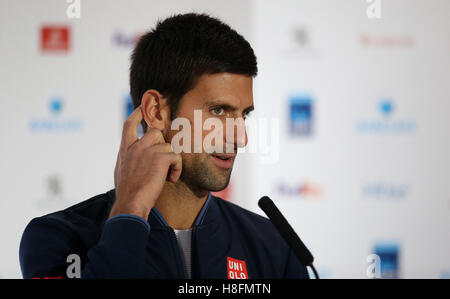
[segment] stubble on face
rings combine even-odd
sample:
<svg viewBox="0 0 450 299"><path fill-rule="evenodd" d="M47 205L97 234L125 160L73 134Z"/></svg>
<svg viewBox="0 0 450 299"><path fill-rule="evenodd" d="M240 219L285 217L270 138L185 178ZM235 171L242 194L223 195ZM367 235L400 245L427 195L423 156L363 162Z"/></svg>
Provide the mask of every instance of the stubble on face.
<svg viewBox="0 0 450 299"><path fill-rule="evenodd" d="M212 163L210 154L205 153L182 153L183 169L180 179L188 185L197 187L199 189L216 192L224 189L228 186L231 176L232 168L227 169L219 168Z"/></svg>
<svg viewBox="0 0 450 299"><path fill-rule="evenodd" d="M235 118L242 116L243 111L253 106L252 78L246 76L227 73L219 73L221 74L204 75L199 79L196 87L184 95L177 110L177 116L187 118L191 125L191 141L194 140L194 111L199 108L203 113L203 122L208 117L217 117L210 113L206 107L211 100L218 101L231 107L235 107L234 111L226 111L226 117ZM195 154L193 144L190 145L191 153L186 153L182 152L182 172L180 178L192 191L197 190L201 193L204 190L216 192L224 189L229 185L232 168L224 168L217 166L213 160L212 155L204 151ZM168 130L167 142L171 142L172 139L179 131ZM225 129L225 116L221 116L217 118L222 120ZM202 140L210 132L202 131ZM235 150L237 154L237 144L234 144ZM226 152L224 147L222 153ZM222 143L226 144L225 139Z"/></svg>

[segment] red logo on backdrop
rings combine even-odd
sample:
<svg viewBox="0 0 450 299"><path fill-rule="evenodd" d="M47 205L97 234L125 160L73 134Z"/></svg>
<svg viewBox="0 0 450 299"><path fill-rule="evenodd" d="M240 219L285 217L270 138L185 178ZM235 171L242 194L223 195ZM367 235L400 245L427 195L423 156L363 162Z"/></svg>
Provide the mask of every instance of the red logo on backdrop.
<svg viewBox="0 0 450 299"><path fill-rule="evenodd" d="M227 257L227 271L228 279L249 279L248 275L245 261L243 261L229 257Z"/></svg>
<svg viewBox="0 0 450 299"><path fill-rule="evenodd" d="M70 38L70 32L69 27L65 26L43 26L41 29L41 50L44 52L60 52L64 53L69 50L70 42L69 44Z"/></svg>

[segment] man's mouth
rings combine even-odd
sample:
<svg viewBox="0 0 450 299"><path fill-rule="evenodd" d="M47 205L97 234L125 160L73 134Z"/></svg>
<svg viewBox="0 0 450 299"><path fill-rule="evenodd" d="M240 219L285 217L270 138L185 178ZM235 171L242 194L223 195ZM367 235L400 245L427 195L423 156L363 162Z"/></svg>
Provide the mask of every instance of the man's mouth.
<svg viewBox="0 0 450 299"><path fill-rule="evenodd" d="M212 154L211 156L216 165L222 168L226 168L227 169L232 167L236 155L234 154Z"/></svg>

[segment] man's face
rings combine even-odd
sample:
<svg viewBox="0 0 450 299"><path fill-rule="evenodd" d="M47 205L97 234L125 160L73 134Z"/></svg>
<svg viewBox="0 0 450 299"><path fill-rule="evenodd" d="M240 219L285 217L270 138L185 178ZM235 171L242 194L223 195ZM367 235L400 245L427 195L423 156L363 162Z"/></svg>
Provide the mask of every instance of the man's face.
<svg viewBox="0 0 450 299"><path fill-rule="evenodd" d="M228 73L206 74L200 77L195 88L186 93L180 101L176 118L182 117L190 121L191 136L190 153L181 152L183 164L181 180L188 185L200 190L217 191L225 189L229 182L231 173L238 147L244 147L247 143L247 137L243 120L253 108L252 77ZM195 134L201 134L202 145L207 135L213 131L214 127L208 130L195 131L195 125L202 127L208 118L215 118L222 123L222 137L216 145L217 138L210 143L216 148L221 148L220 152L207 153L203 146L200 154L194 151L194 144ZM241 118L232 129L227 130L226 122L227 118L234 120ZM166 142L172 142L172 138L180 131L169 129L166 137ZM195 121L202 124L194 124L194 114L195 109L202 112L202 118ZM182 140L181 144L187 140Z"/></svg>

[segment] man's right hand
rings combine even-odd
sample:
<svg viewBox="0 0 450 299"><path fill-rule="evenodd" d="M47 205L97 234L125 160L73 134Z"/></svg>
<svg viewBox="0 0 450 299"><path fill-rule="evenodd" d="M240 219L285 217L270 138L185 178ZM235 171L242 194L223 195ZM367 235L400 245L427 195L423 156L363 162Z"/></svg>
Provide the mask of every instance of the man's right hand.
<svg viewBox="0 0 450 299"><path fill-rule="evenodd" d="M119 214L132 214L147 219L151 209L154 205L159 196L166 181L167 180L174 183L179 179L182 169L182 162L181 155L174 153L170 143L166 143L161 131L148 127L147 131L141 139L138 138L137 132L138 126L143 118L140 106L133 111L124 123L121 143L115 168L114 178L116 190L115 191L115 200L109 216L110 218Z"/></svg>

